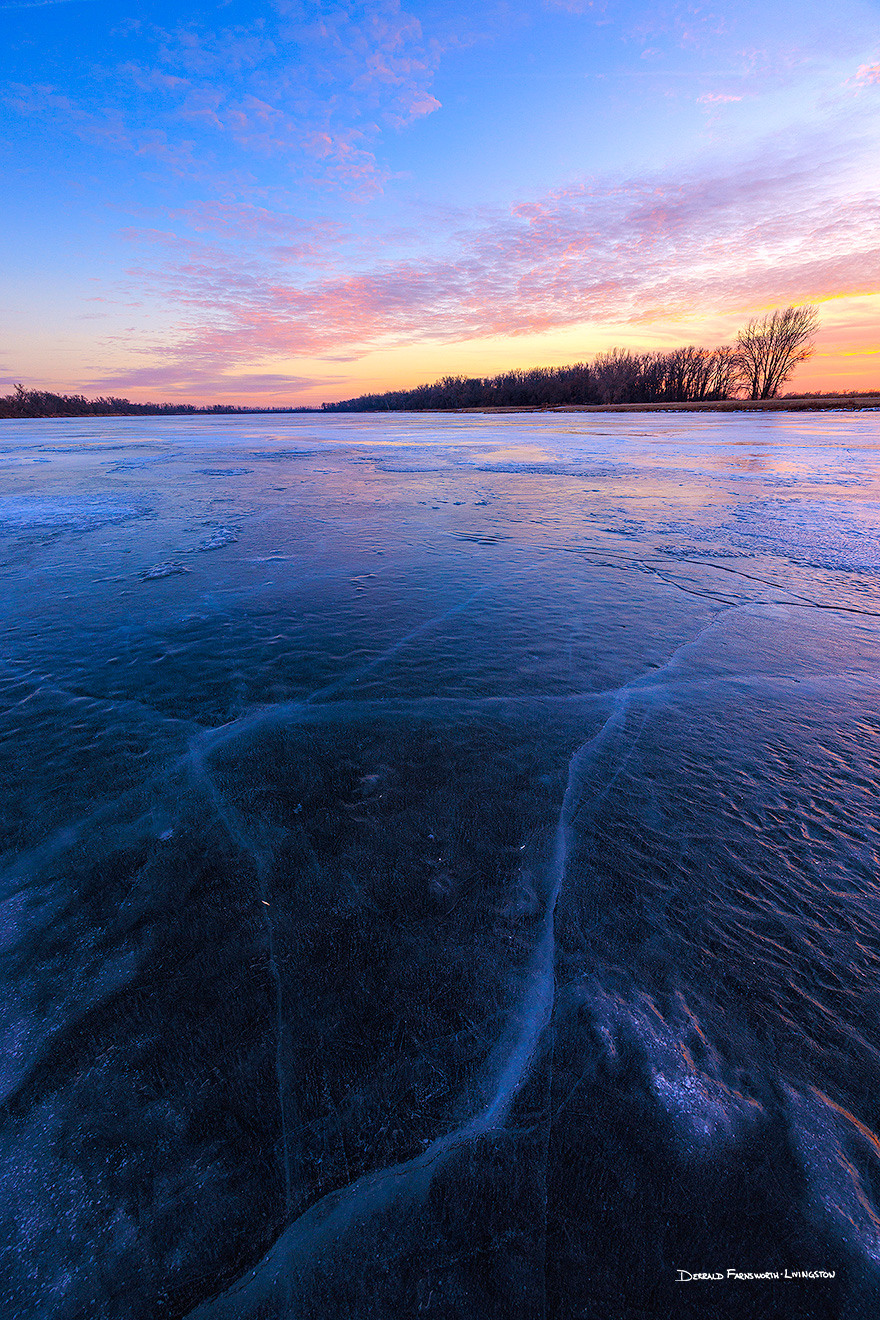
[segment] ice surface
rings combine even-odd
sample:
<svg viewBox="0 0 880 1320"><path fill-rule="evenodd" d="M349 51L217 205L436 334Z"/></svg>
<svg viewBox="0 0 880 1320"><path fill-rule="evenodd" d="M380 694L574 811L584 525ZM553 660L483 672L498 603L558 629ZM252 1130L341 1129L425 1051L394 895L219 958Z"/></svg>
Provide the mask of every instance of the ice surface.
<svg viewBox="0 0 880 1320"><path fill-rule="evenodd" d="M46 528L85 531L95 530L107 525L145 516L150 512L148 507L135 505L116 499L84 496L80 498L8 496L0 497L0 530L25 530L33 528Z"/></svg>
<svg viewBox="0 0 880 1320"><path fill-rule="evenodd" d="M678 1271L826 1269L834 1279L718 1293L724 1316L869 1316L878 1308L879 943L880 607L876 547L880 422L875 414L564 415L95 419L3 423L4 491L0 504L4 642L0 680L3 1111L3 1313L20 1318L232 1317L243 1320L508 1320L707 1316L705 1295L678 1285Z"/></svg>
<svg viewBox="0 0 880 1320"><path fill-rule="evenodd" d="M165 561L145 570L141 575L142 580L147 581L157 580L186 573L190 571L186 566L174 561Z"/></svg>

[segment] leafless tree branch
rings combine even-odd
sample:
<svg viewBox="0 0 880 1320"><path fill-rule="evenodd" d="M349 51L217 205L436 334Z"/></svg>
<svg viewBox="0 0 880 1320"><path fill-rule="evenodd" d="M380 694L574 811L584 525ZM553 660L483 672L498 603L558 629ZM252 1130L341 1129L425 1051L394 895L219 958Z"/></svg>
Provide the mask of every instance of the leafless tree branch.
<svg viewBox="0 0 880 1320"><path fill-rule="evenodd" d="M748 392L750 399L766 399L776 396L781 385L791 374L796 366L810 357L814 350L812 339L818 326L818 310L815 306L805 305L775 310L761 318L755 318L738 333L736 352L738 381Z"/></svg>

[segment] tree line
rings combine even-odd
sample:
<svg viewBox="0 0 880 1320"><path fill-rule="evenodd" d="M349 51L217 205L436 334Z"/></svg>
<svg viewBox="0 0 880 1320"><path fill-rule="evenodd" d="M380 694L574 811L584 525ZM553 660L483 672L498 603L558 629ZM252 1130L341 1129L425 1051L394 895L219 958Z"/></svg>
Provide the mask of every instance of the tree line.
<svg viewBox="0 0 880 1320"><path fill-rule="evenodd" d="M819 324L815 306L791 306L754 319L738 333L736 343L708 349L693 345L666 351L635 352L616 348L589 361L561 367L509 371L490 377L447 376L438 381L406 390L374 394L322 405L324 411L381 411L508 407L531 407L585 404L709 402L739 397L758 399L774 398L797 365L813 353L813 336Z"/></svg>
<svg viewBox="0 0 880 1320"><path fill-rule="evenodd" d="M79 394L68 395L27 389L21 384L17 384L12 395L0 396L0 418L30 418L153 415L230 414L265 412L289 412L314 411L309 408L259 408L220 404L200 406L181 403L138 403L119 397L101 397L90 400Z"/></svg>
<svg viewBox="0 0 880 1320"><path fill-rule="evenodd" d="M665 403L709 402L745 396L750 399L773 398L798 364L811 356L818 317L815 306L788 306L751 321L738 334L735 344L708 349L692 345L667 351L637 352L615 348L588 361L561 367L510 371L486 378L452 376L408 390L365 395L321 406L324 411L372 411L555 406L568 404ZM138 403L112 396L90 400L79 394L68 395L28 389L18 383L13 394L0 397L0 418L71 417L128 415L227 414L270 412L312 412L310 407L259 408L220 404L200 406L180 403Z"/></svg>

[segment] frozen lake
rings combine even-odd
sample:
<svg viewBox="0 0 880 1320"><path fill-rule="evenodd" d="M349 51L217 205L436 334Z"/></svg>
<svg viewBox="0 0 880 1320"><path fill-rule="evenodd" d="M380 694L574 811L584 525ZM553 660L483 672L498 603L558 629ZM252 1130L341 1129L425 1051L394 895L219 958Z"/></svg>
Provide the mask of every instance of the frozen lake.
<svg viewBox="0 0 880 1320"><path fill-rule="evenodd" d="M2 873L2 1315L24 1320L670 1320L677 1316L864 1318L880 1312L880 802L880 413L761 414L314 415L0 422ZM764 1281L727 1279L727 1270L780 1275Z"/></svg>

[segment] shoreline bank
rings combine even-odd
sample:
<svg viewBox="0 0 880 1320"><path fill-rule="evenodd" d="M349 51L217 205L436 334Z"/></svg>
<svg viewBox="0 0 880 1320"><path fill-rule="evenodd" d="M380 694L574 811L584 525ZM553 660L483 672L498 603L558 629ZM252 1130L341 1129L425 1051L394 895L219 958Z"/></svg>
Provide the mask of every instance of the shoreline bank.
<svg viewBox="0 0 880 1320"><path fill-rule="evenodd" d="M814 411L837 410L856 411L880 409L880 394L868 396L832 396L817 398L801 397L754 400L731 399L714 401L600 404L572 404L488 407L424 410L419 411L471 413L566 412L606 413L613 412L689 412L712 411L718 412L767 411Z"/></svg>

